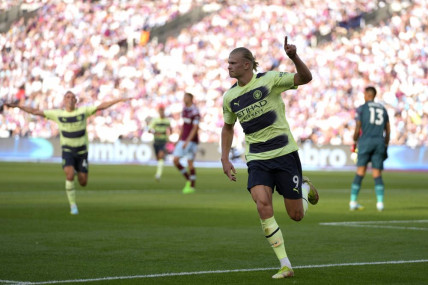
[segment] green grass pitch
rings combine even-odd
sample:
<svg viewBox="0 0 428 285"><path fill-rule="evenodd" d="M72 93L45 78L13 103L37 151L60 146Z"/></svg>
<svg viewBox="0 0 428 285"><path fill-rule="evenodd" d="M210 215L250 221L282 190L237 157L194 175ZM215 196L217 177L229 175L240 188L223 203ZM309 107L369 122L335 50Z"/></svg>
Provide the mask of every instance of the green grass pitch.
<svg viewBox="0 0 428 285"><path fill-rule="evenodd" d="M366 209L362 211L350 212L348 206L350 184L354 176L353 172L334 172L330 171L306 172L320 191L320 203L310 207L306 217L298 224L287 217L280 195L274 194L275 217L283 232L288 255L295 269L295 277L284 280L271 280L279 263L263 235L255 206L246 189L247 169L238 169L237 183L229 182L220 168L197 168L197 192L190 195L182 195L184 180L174 167L166 167L162 181L158 183L154 180L155 167L136 165L91 165L88 186L84 188L77 186L77 199L80 215L70 216L64 188L64 175L59 164L1 162L0 170L0 284L261 284L265 283L310 284L428 284L428 198L427 173L385 171L383 175L386 187L384 212L376 212L373 180L369 172L364 180L359 201Z"/></svg>

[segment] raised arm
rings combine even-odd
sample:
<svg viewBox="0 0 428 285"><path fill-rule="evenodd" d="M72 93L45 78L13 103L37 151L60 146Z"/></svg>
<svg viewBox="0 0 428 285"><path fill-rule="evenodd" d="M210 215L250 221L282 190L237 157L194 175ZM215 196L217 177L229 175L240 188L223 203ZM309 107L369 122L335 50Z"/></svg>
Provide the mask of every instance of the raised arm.
<svg viewBox="0 0 428 285"><path fill-rule="evenodd" d="M5 103L5 106L13 108L18 108L25 112L35 115L36 115L40 116L45 117L44 112L38 109L33 108L24 106L21 106L16 103Z"/></svg>
<svg viewBox="0 0 428 285"><path fill-rule="evenodd" d="M233 127L234 125L227 124L225 123L222 129L221 138L221 161L223 168L224 174L232 181L236 181L236 171L233 165L230 161L229 158L229 154L230 152L233 139L233 133L234 135Z"/></svg>
<svg viewBox="0 0 428 285"><path fill-rule="evenodd" d="M297 50L295 45L288 44L287 39L287 35L285 38L284 45L284 49L287 55L293 62L296 68L297 73L295 74L294 79L294 85L296 86L305 84L311 81L312 79L312 75L309 69L306 65L300 58L297 54Z"/></svg>
<svg viewBox="0 0 428 285"><path fill-rule="evenodd" d="M123 102L128 101L134 99L131 97L129 98L123 98L117 99L110 101L104 102L97 106L97 111L104 110L120 102Z"/></svg>

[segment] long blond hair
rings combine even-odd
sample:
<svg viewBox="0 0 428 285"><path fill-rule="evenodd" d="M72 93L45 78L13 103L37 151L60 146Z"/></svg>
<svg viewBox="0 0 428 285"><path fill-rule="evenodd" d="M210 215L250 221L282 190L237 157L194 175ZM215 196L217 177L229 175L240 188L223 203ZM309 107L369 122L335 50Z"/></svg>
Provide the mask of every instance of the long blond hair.
<svg viewBox="0 0 428 285"><path fill-rule="evenodd" d="M231 54L240 53L244 59L245 59L251 62L252 64L252 69L257 72L257 68L259 64L255 59L255 58L249 49L248 49L244 47L237 47L239 48L235 48L231 53Z"/></svg>

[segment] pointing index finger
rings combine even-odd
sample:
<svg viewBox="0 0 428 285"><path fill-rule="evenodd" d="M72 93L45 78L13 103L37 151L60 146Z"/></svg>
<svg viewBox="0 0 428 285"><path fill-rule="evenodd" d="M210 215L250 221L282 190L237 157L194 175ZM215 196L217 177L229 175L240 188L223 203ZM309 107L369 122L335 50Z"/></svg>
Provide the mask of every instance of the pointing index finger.
<svg viewBox="0 0 428 285"><path fill-rule="evenodd" d="M287 45L288 36L285 36L285 39L284 46L288 46Z"/></svg>

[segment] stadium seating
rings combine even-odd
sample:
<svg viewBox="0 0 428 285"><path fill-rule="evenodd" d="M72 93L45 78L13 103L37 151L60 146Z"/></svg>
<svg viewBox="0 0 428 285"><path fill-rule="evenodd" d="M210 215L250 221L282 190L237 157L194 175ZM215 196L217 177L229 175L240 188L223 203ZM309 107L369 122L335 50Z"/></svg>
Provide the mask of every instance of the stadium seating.
<svg viewBox="0 0 428 285"><path fill-rule="evenodd" d="M318 144L352 144L355 108L363 102L362 91L368 83L378 88L378 100L386 104L391 120L391 144L415 146L426 144L428 140L427 60L425 24L428 4L421 0L412 1L410 5L390 4L391 18L376 24L359 23L359 29L343 30L343 23L365 13L374 13L389 1L327 1L312 8L315 0L299 1L271 0L239 4L237 0L220 2L220 9L163 41L142 41L142 32L164 25L192 8L188 5L180 6L174 1L116 1L107 9L103 1L91 3L87 1L59 2L43 4L37 16L26 23L22 20L14 24L8 32L0 35L0 79L1 83L0 98L4 100L15 100L20 86L25 85L24 104L43 109L59 107L65 90L72 89L79 95L80 104L94 104L120 96L137 96L131 104L122 104L105 111L103 116L91 117L88 129L91 140L109 141L118 138L144 138L148 120L157 115L156 106L160 103L165 104L177 133L184 90L193 92L204 118L201 124L201 141L218 143L222 124L222 95L233 83L227 72L227 58L230 51L236 46L246 46L252 50L260 64L260 71L274 69L286 71L295 71L282 48L283 36L288 35L289 41L297 45L298 52L311 69L314 79L310 84L285 94L287 116L298 141L310 140ZM46 137L58 136L58 131L54 123L13 110L6 110L0 116L0 136L7 137L12 135ZM319 34L330 34L329 41L317 42ZM212 5L215 1L196 1L194 5Z"/></svg>

